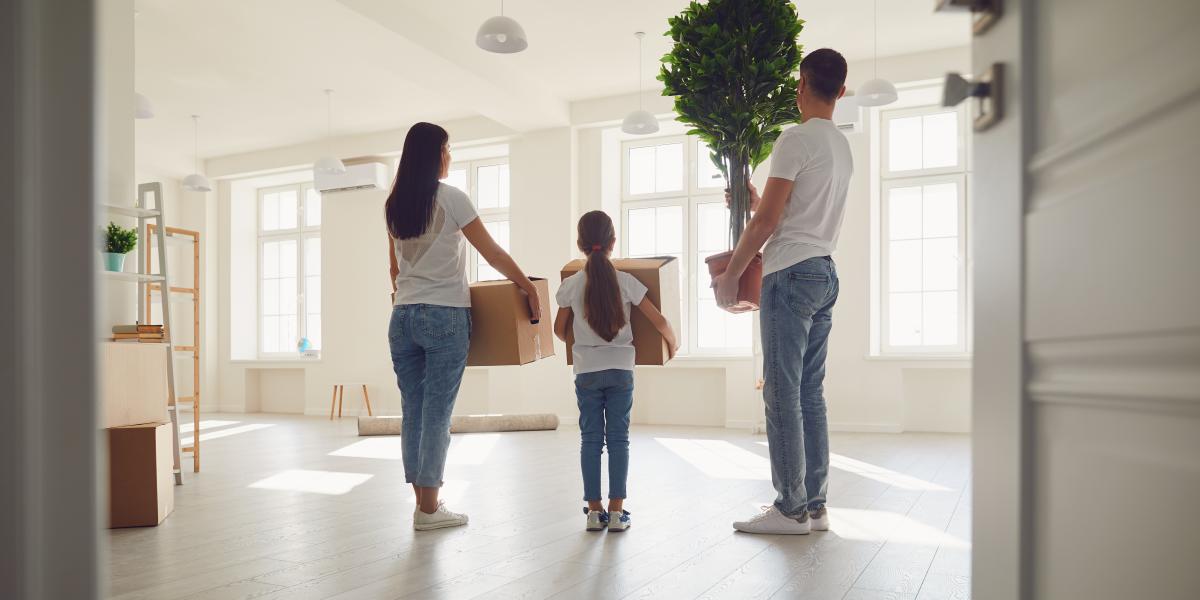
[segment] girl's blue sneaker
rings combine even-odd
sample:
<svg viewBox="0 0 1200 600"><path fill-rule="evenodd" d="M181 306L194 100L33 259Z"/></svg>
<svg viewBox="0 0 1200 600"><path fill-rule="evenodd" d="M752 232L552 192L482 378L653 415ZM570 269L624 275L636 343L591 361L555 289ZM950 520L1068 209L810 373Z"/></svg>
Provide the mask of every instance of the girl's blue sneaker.
<svg viewBox="0 0 1200 600"><path fill-rule="evenodd" d="M629 511L622 510L618 512L614 511L607 513L608 530L611 532L621 532L626 530L631 527L631 520Z"/></svg>
<svg viewBox="0 0 1200 600"><path fill-rule="evenodd" d="M609 515L603 511L592 511L584 506L583 511L587 516L587 520L586 531L601 531L605 529L609 526Z"/></svg>

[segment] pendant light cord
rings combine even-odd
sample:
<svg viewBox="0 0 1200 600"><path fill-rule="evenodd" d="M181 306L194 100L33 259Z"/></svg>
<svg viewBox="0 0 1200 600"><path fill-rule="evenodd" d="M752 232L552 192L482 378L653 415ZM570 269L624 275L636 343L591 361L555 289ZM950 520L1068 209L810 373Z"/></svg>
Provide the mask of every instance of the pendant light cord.
<svg viewBox="0 0 1200 600"><path fill-rule="evenodd" d="M877 8L877 0L873 0L873 78L878 78L877 69L877 23L878 19Z"/></svg>
<svg viewBox="0 0 1200 600"><path fill-rule="evenodd" d="M200 172L199 168L198 153L198 115L192 115L194 134L194 168L196 169L196 173Z"/></svg>
<svg viewBox="0 0 1200 600"><path fill-rule="evenodd" d="M644 32L636 32L635 36L638 40L638 90L639 110L643 110L643 92L642 88L643 82L643 44Z"/></svg>

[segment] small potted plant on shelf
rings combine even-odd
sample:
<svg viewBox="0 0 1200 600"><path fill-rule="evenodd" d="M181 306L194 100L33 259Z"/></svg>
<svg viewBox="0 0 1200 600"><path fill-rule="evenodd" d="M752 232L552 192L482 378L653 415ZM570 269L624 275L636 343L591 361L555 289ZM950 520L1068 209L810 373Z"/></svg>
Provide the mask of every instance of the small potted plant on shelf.
<svg viewBox="0 0 1200 600"><path fill-rule="evenodd" d="M125 255L136 247L137 239L137 230L133 228L125 229L110 221L105 231L104 242L104 251L105 267L107 271L118 272L123 271Z"/></svg>
<svg viewBox="0 0 1200 600"><path fill-rule="evenodd" d="M723 273L751 215L749 184L751 170L767 158L784 124L798 121L800 116L796 103L796 73L801 59L801 46L795 42L804 25L790 0L710 0L706 3L692 2L680 14L668 20L674 48L664 57L659 79L664 85L664 95L674 96L677 119L693 128L687 132L702 139L712 151L710 158L726 180L730 211L729 250L706 259L711 277ZM761 289L762 263L759 255L740 278L738 304L726 310L741 312L758 308Z"/></svg>

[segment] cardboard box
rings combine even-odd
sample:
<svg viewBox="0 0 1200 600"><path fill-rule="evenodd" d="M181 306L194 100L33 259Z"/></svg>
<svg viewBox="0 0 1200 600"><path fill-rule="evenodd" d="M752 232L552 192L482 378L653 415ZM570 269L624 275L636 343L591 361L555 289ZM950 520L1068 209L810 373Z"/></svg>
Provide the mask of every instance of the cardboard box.
<svg viewBox="0 0 1200 600"><path fill-rule="evenodd" d="M111 428L107 429L109 445L109 496L110 528L145 526L157 526L172 512L174 505L173 447L170 423L152 423Z"/></svg>
<svg viewBox="0 0 1200 600"><path fill-rule="evenodd" d="M101 385L102 423L104 428L163 422L169 419L167 411L168 397L167 371L168 349L167 344L150 344L107 342L101 344Z"/></svg>
<svg viewBox="0 0 1200 600"><path fill-rule="evenodd" d="M647 296L669 322L677 336L681 335L680 324L680 289L678 261L673 257L654 257L656 258L613 259L613 264L619 270L630 274L647 287ZM636 307L631 310L631 326L635 351L635 365L665 365L669 360L669 351L666 342L658 331ZM582 269L586 263L584 259L575 259L561 269L561 278L565 279ZM568 329L567 352L567 363L573 364L571 349L573 345L573 329ZM573 318L582 318L582 315L573 315Z"/></svg>
<svg viewBox="0 0 1200 600"><path fill-rule="evenodd" d="M536 288L541 309L541 320L536 324L531 323L529 309L526 297L515 284L507 280L478 282L470 285L472 326L471 339L467 366L522 365L554 355L553 314L550 307L548 281L540 278L531 278Z"/></svg>

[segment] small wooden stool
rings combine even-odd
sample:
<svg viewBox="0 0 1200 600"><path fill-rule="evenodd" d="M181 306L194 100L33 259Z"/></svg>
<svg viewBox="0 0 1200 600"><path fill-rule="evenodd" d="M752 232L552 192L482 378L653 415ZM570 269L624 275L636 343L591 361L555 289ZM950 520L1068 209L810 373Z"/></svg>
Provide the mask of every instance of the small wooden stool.
<svg viewBox="0 0 1200 600"><path fill-rule="evenodd" d="M333 395L331 401L330 421L333 419L335 405L337 410L337 415L340 419L342 415L342 401L344 397L344 385L361 386L363 394L364 403L368 412L368 416L373 416L366 384L354 383L348 384L333 384Z"/></svg>

